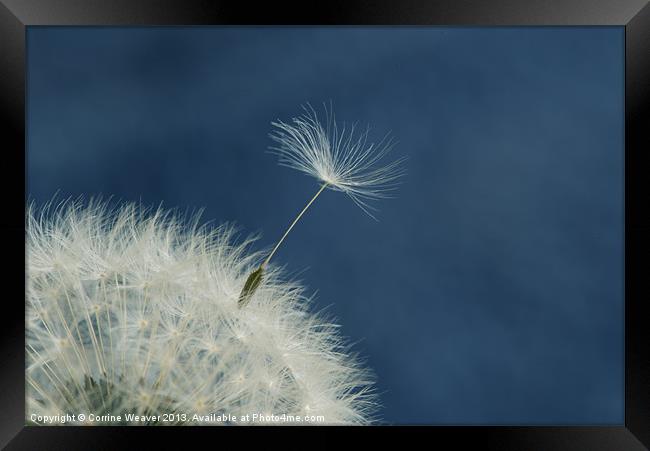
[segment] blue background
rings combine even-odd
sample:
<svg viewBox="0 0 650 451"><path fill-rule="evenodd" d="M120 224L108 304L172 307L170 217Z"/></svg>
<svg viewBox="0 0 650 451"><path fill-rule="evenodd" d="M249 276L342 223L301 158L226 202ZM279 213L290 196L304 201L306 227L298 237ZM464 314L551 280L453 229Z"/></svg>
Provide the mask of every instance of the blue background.
<svg viewBox="0 0 650 451"><path fill-rule="evenodd" d="M396 198L379 203L378 223L369 218L345 196L328 190L297 226L274 259L318 293L316 307L329 309L377 375L384 421L391 423L489 424L620 424L624 422L623 321L623 28L150 28L32 28L28 29L28 193L41 203L54 196L113 195L118 199L190 209L205 207L204 221L236 221L244 234L263 232L258 248L271 246L318 187L313 179L278 165L268 152L270 121L298 115L300 105L332 100L338 119L371 124L375 139L390 130L399 141L393 156L407 155L407 174Z"/></svg>

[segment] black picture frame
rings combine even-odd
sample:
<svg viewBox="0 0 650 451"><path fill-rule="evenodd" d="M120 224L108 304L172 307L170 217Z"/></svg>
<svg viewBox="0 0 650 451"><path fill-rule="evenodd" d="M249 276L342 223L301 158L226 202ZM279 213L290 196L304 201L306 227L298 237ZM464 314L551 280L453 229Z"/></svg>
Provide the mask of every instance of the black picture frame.
<svg viewBox="0 0 650 451"><path fill-rule="evenodd" d="M625 420L624 425L604 426L456 426L415 427L408 432L430 436L428 443L452 442L455 448L478 444L483 449L518 450L636 450L650 446L650 337L646 329L649 316L650 285L645 270L645 259L650 253L650 211L648 203L648 174L650 82L650 6L646 0L499 0L377 1L347 0L283 5L273 2L255 4L246 2L190 0L0 0L0 121L4 172L0 180L5 207L0 217L0 239L5 261L2 280L10 290L3 297L0 402L2 413L0 444L8 449L120 449L143 437L156 442L189 444L224 432L224 428L142 428L24 427L24 306L19 300L24 293L24 211L26 200L25 137L25 49L26 27L50 25L98 26L195 25L341 25L578 26L608 25L625 27ZM368 428L381 433L401 428ZM265 427L262 432L269 433L278 429ZM226 428L230 431L251 429Z"/></svg>

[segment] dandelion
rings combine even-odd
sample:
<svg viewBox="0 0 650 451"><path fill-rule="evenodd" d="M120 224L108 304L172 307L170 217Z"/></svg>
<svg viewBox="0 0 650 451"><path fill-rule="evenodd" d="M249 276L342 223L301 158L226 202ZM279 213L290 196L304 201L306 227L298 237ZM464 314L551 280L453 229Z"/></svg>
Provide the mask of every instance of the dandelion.
<svg viewBox="0 0 650 451"><path fill-rule="evenodd" d="M296 224L323 191L329 189L345 193L366 213L373 218L371 201L388 197L398 184L398 179L404 175L404 157L381 166L382 160L395 144L388 134L377 143L368 142L369 127L358 133L355 123L347 128L344 123L340 130L332 110L325 108L326 122L325 127L320 123L316 111L309 105L303 107L304 114L294 118L288 123L280 121L271 123L276 129L269 135L278 145L270 148L279 156L279 164L303 172L321 181L321 186L292 222L261 265L249 276L240 295L240 306L244 306L262 281L265 267Z"/></svg>
<svg viewBox="0 0 650 451"><path fill-rule="evenodd" d="M263 283L245 308L239 308L237 295L247 275L261 259L261 254L249 252L251 239L235 244L233 226L224 225L214 228L199 226L197 217L187 222L164 210L149 210L130 204L114 210L105 203L91 201L86 207L75 201L40 209L30 206L27 211L26 256L26 420L43 425L63 415L86 414L84 422L67 417L69 422L83 424L239 424L271 417L287 423L307 414L327 424L363 424L372 420L375 407L371 379L337 332L337 328L321 314L311 314L303 286L283 279L280 269L270 267Z"/></svg>
<svg viewBox="0 0 650 451"><path fill-rule="evenodd" d="M26 342L27 420L40 424L79 413L93 414L79 423L92 425L96 416L105 424L235 424L279 418L284 422L300 422L306 416L327 424L364 424L372 421L376 406L371 378L338 333L337 327L320 314L310 313L304 287L284 279L280 269L268 266L272 257L298 221L326 188L345 193L371 217L372 201L389 196L403 172L402 159L380 165L393 144L388 135L377 144L368 142L368 129L358 134L355 126L338 128L333 114L328 113L324 128L312 107L305 107L305 114L287 123L274 121L272 137L282 164L316 177L322 184L266 257L249 251L252 238L235 244L233 226L224 225L213 229L198 226L198 216L186 222L160 209L152 211L128 204L114 211L105 203L93 200L86 206L73 202L39 210L31 206L27 209L26 260Z"/></svg>

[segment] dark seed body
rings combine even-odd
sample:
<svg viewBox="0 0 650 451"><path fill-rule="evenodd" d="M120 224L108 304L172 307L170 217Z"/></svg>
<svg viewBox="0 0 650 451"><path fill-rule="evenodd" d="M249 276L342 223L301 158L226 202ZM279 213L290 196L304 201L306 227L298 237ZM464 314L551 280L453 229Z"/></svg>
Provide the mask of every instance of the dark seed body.
<svg viewBox="0 0 650 451"><path fill-rule="evenodd" d="M250 274L245 283L239 298L238 304L240 308L244 306L249 302L250 298L254 293L260 284L262 280L263 274L263 266L259 268Z"/></svg>

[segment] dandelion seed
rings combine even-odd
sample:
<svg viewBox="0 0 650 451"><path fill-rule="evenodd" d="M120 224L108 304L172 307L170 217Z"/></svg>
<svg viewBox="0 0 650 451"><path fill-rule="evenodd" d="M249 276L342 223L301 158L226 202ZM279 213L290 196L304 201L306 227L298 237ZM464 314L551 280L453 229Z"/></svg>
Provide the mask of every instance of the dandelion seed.
<svg viewBox="0 0 650 451"><path fill-rule="evenodd" d="M376 219L371 212L375 210L370 201L388 197L396 188L399 178L404 175L403 165L405 158L401 158L384 165L380 164L395 143L388 134L377 143L368 141L369 127L358 133L356 125L339 128L331 108L325 107L326 123L325 127L320 123L316 112L309 104L303 107L304 114L294 118L288 123L280 121L271 123L276 129L269 135L278 145L270 148L279 156L279 164L303 172L321 181L321 187L292 222L258 269L249 275L239 297L239 307L245 306L260 284L264 275L264 269L292 229L325 188L345 193L368 215Z"/></svg>

